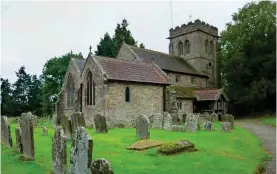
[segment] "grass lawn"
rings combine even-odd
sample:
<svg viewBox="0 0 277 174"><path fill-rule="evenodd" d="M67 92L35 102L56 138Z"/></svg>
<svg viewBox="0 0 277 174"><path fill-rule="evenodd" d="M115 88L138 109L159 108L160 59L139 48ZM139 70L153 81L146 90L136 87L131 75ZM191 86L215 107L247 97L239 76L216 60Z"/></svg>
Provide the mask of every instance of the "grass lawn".
<svg viewBox="0 0 277 174"><path fill-rule="evenodd" d="M208 132L200 131L195 133L175 132L160 130L151 130L151 139L167 142L178 140L186 139L192 142L198 150L197 152L183 153L172 156L166 156L157 154L157 148L149 149L142 151L137 151L127 150L125 149L136 141L136 130L132 128L123 128L111 129L108 134L97 134L93 129L87 129L88 133L93 137L93 160L102 157L110 161L116 174L142 174L146 173L169 174L177 174L189 173L198 174L202 173L209 174L250 174L254 173L267 155L260 143L259 139L244 129L238 127L231 133L224 133L219 131L220 125L216 122L216 132ZM19 153L15 151L15 130L16 124L12 122L11 128L13 139L14 147L9 149L3 146L1 157L2 169L1 167L2 174L43 174L45 173L50 174L52 165L51 158L52 138L54 131L49 125L49 136L42 136L42 128L34 128L35 148L35 161L22 161ZM69 165L69 155L71 144L69 140L67 144L68 163Z"/></svg>
<svg viewBox="0 0 277 174"><path fill-rule="evenodd" d="M275 115L273 116L266 116L261 118L261 121L266 124L276 127L276 116Z"/></svg>

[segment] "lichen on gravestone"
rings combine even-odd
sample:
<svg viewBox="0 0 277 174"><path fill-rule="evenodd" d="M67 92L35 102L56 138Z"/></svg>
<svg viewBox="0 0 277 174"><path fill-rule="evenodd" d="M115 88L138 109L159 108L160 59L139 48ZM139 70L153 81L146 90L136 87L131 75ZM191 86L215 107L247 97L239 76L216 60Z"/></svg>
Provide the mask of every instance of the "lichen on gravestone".
<svg viewBox="0 0 277 174"><path fill-rule="evenodd" d="M144 115L140 115L137 119L136 126L136 133L137 139L149 139L150 137L150 133L149 129L150 123L149 119Z"/></svg>
<svg viewBox="0 0 277 174"><path fill-rule="evenodd" d="M66 147L66 143L67 137L66 137L62 128L57 128L55 131L54 137L52 139L52 174L66 174L66 164L67 160Z"/></svg>

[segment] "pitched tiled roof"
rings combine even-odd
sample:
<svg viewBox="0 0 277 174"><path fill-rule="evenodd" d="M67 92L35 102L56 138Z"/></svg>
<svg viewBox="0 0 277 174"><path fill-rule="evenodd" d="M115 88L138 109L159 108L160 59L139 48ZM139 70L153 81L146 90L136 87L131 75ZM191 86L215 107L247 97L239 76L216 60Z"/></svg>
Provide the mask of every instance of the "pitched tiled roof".
<svg viewBox="0 0 277 174"><path fill-rule="evenodd" d="M227 100L227 99L223 92L223 89L207 89L205 90L195 90L194 93L196 97L196 98L198 101L209 100L214 101L218 100L221 95L222 94L223 94L226 100Z"/></svg>
<svg viewBox="0 0 277 174"><path fill-rule="evenodd" d="M114 58L101 57L97 56L93 56L95 59L101 66L106 74L108 79L113 80L129 81L136 82L148 83L163 84L169 84L168 78L166 74L165 74L155 66L151 63L149 63L138 61L133 61Z"/></svg>
<svg viewBox="0 0 277 174"><path fill-rule="evenodd" d="M74 58L74 59L78 66L81 72L83 70L86 60L87 59L78 58Z"/></svg>
<svg viewBox="0 0 277 174"><path fill-rule="evenodd" d="M176 72L185 73L197 75L200 75L207 76L199 72L193 67L191 65L181 58L167 54L151 50L135 47L136 46L127 45L132 51L137 58L144 61L149 62L151 62L154 57L155 59L154 61L161 69Z"/></svg>

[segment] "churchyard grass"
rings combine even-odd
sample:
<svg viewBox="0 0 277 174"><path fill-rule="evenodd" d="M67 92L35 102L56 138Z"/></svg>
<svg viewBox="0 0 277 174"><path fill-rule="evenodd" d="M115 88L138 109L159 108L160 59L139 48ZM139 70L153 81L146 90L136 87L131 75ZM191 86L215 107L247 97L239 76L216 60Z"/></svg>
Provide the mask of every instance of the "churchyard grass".
<svg viewBox="0 0 277 174"><path fill-rule="evenodd" d="M276 115L271 116L269 115L267 116L265 116L261 118L261 121L266 124L270 125L274 127L276 127Z"/></svg>
<svg viewBox="0 0 277 174"><path fill-rule="evenodd" d="M200 131L195 133L179 132L175 132L160 130L150 130L150 137L154 140L159 140L163 142L169 142L186 139L195 144L196 152L181 153L176 155L165 156L157 153L157 148L148 149L143 151L135 151L125 149L136 141L136 130L133 128L122 128L110 129L108 133L103 133L97 134L96 131L88 128L87 130L93 139L93 159L104 158L110 162L116 174L133 173L160 173L170 174L177 173L192 173L197 174L201 173L210 174L223 173L250 174L255 172L258 166L262 164L264 158L267 156L258 138L243 128L238 127L230 133L226 133L220 132L220 123L218 122L215 124L216 132L210 132ZM2 151L1 158L1 168L2 174L30 174L45 173L50 174L52 166L51 157L52 136L54 135L54 130L48 125L48 136L42 136L42 127L36 127L34 130L35 152L35 161L24 161L19 153L15 149L15 131L16 123L12 122L11 127L13 142L13 148L0 147ZM67 141L67 168L69 168L69 162L71 141Z"/></svg>

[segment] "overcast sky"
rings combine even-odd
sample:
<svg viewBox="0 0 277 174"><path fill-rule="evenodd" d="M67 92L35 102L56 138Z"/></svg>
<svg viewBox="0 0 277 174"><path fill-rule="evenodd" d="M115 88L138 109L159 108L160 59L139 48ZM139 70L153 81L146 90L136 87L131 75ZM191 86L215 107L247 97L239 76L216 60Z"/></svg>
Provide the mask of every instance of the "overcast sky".
<svg viewBox="0 0 277 174"><path fill-rule="evenodd" d="M37 1L29 2L9 2L7 1L2 3L1 8L1 75L13 82L16 80L15 72L24 64L27 72L33 74L41 74L44 63L49 59L55 56L60 56L72 50L75 52L82 52L83 56L87 56L90 44L95 51L97 44L106 32L113 35L116 24L121 22L124 17L130 23L129 28L134 38L140 43L143 42L146 48L168 53L168 45L169 41L165 38L169 36L169 30L172 26L171 20L170 1L154 1L150 2L136 1L86 1L80 2L68 1L52 2L54 1L41 2ZM174 27L189 22L191 14L191 20L199 19L217 27L220 32L225 29L225 24L231 21L231 15L244 5L247 1L172 1L172 15Z"/></svg>

